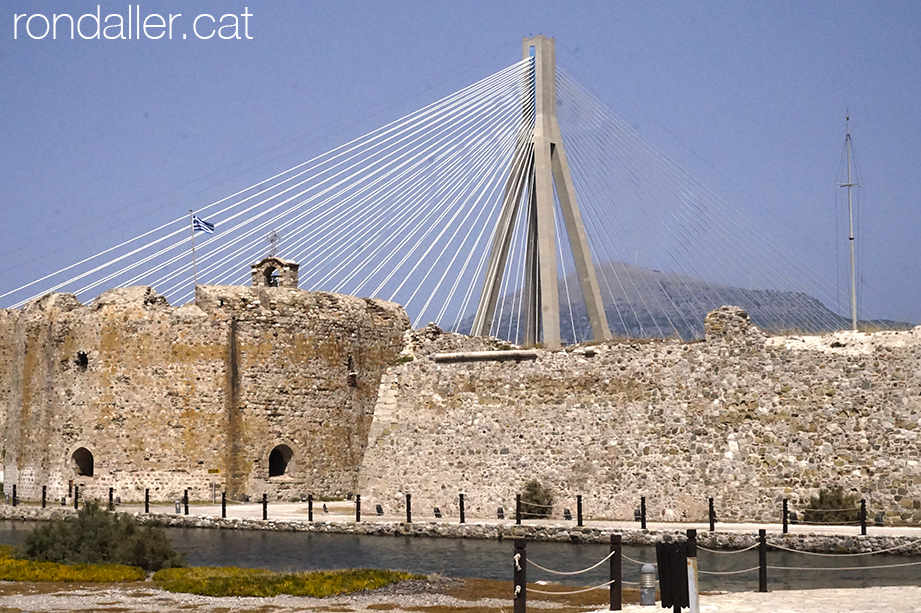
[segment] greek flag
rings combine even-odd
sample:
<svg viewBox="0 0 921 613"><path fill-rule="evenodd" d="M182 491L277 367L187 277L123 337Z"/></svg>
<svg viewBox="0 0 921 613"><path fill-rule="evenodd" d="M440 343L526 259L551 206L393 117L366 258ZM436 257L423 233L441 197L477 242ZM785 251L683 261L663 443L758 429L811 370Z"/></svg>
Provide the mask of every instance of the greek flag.
<svg viewBox="0 0 921 613"><path fill-rule="evenodd" d="M197 215L193 215L192 222L193 232L197 232L202 231L210 234L214 233L215 224L200 219Z"/></svg>

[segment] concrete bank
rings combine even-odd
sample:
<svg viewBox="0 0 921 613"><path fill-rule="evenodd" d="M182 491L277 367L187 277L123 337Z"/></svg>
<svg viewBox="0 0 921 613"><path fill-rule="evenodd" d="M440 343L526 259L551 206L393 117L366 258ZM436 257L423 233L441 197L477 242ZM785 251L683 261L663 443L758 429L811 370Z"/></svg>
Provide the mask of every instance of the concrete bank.
<svg viewBox="0 0 921 613"><path fill-rule="evenodd" d="M271 507L275 519L261 520L261 505L236 506L231 509L236 517L220 518L220 507L205 507L205 513L185 515L156 512L145 514L132 507L119 507L118 511L131 513L144 522L158 522L169 527L203 528L233 530L262 530L335 534L502 540L520 538L537 541L609 544L611 534L621 534L624 544L641 546L650 545L661 539L683 539L688 528L698 529L698 545L711 549L734 550L747 548L757 543L758 528L767 529L767 543L805 552L845 554L887 550L893 555L921 556L921 528L874 528L879 534L835 534L808 532L809 526L790 526L797 531L783 535L779 526L748 524L721 524L713 533L700 524L654 524L647 530L641 530L626 522L594 522L582 527L542 520L516 525L513 521L480 521L462 524L448 521L417 521L409 523L390 517L374 518L357 522L342 514L315 515L315 521L308 522L306 516L296 517L301 512L306 513L304 506L291 504ZM75 511L69 507L42 508L25 506L0 506L0 520L40 521L75 515Z"/></svg>

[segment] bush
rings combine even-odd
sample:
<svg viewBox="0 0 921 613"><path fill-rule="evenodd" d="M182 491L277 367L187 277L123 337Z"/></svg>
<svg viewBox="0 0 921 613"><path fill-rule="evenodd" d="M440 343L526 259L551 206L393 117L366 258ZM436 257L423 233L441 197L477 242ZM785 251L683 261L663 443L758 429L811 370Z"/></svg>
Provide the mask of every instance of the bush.
<svg viewBox="0 0 921 613"><path fill-rule="evenodd" d="M819 523L836 524L857 522L860 520L859 501L856 494L845 494L841 487L837 487L830 490L821 489L818 496L810 499L809 507L803 511L803 520L808 523Z"/></svg>
<svg viewBox="0 0 921 613"><path fill-rule="evenodd" d="M551 488L543 486L537 479L532 479L525 484L523 492L521 496L522 517L528 519L534 519L547 518L551 516L554 496Z"/></svg>
<svg viewBox="0 0 921 613"><path fill-rule="evenodd" d="M84 506L75 517L52 521L40 526L27 536L19 548L17 557L28 560L72 564L115 564L139 567L149 571L185 565L185 555L175 550L160 526L142 526L133 517L124 514L116 515L105 512L94 502Z"/></svg>
<svg viewBox="0 0 921 613"><path fill-rule="evenodd" d="M320 598L365 590L374 590L403 580L425 578L408 572L370 569L358 569L296 573L276 573L266 570L229 567L196 567L159 570L154 576L154 580L161 589L173 592L189 593L208 596L270 597L282 594Z"/></svg>

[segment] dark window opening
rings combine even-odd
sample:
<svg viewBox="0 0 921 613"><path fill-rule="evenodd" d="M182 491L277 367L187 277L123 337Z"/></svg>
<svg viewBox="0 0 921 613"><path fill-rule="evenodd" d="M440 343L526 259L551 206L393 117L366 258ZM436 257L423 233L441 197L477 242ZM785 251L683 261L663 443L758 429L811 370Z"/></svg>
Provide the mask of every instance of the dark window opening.
<svg viewBox="0 0 921 613"><path fill-rule="evenodd" d="M75 469L78 476L92 477L94 474L94 459L92 453L84 447L81 447L74 452L72 456L72 461Z"/></svg>
<svg viewBox="0 0 921 613"><path fill-rule="evenodd" d="M75 359L75 363L81 371L86 371L88 364L88 357L85 352L79 351L81 352L77 352Z"/></svg>
<svg viewBox="0 0 921 613"><path fill-rule="evenodd" d="M349 387L358 388L358 382L357 378L358 374L354 367L353 359L351 355L348 356L347 371L347 384Z"/></svg>
<svg viewBox="0 0 921 613"><path fill-rule="evenodd" d="M269 477L281 476L285 474L289 463L293 456L293 451L286 445L282 444L275 447L271 452L269 458Z"/></svg>
<svg viewBox="0 0 921 613"><path fill-rule="evenodd" d="M266 285L270 287L279 287L279 274L276 268L270 267L265 270L264 274L265 280Z"/></svg>

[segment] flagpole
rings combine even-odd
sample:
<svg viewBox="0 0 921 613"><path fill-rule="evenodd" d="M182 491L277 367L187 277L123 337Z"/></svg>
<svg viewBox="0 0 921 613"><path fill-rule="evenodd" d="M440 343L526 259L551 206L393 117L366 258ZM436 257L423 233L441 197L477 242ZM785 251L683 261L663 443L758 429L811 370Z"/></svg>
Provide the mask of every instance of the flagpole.
<svg viewBox="0 0 921 613"><path fill-rule="evenodd" d="M194 286L197 287L197 268L195 252L194 232L194 228L193 213L190 209L190 227L192 239L193 270Z"/></svg>

